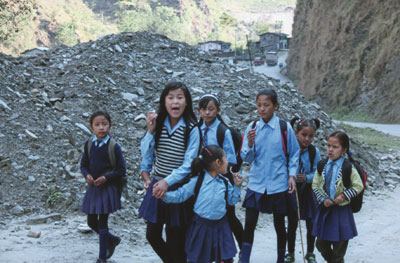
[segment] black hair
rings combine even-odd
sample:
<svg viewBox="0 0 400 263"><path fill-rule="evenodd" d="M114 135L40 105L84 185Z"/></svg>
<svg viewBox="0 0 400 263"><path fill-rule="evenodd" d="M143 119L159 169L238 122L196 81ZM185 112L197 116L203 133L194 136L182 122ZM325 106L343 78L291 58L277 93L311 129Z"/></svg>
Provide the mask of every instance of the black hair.
<svg viewBox="0 0 400 263"><path fill-rule="evenodd" d="M216 145L209 145L202 148L202 149L199 156L193 159L191 166L192 176L196 176L198 175L205 170L209 171L213 162L218 159L221 160L224 154L224 152L222 148Z"/></svg>
<svg viewBox="0 0 400 263"><path fill-rule="evenodd" d="M278 97L277 94L274 89L269 88L265 88L258 92L257 96L256 97L256 101L259 97L260 96L264 95L266 96L270 99L274 106L275 105L279 105L278 101Z"/></svg>
<svg viewBox="0 0 400 263"><path fill-rule="evenodd" d="M197 121L196 117L193 111L192 100L191 94L190 94L189 90L185 84L181 82L171 82L166 84L161 94L159 102L158 115L156 119L155 138L155 146L157 147L158 143L161 133L164 121L168 115L168 113L165 104L165 100L170 91L173 91L181 88L184 93L185 98L186 102L186 106L182 115L184 119L186 125L185 136L185 143L187 138L190 125L191 121L192 122L196 123Z"/></svg>
<svg viewBox="0 0 400 263"><path fill-rule="evenodd" d="M96 118L98 116L104 116L108 121L111 128L111 118L108 112L104 110L99 110L95 112L90 116L90 127L92 127L93 122L94 118Z"/></svg>
<svg viewBox="0 0 400 263"><path fill-rule="evenodd" d="M296 132L300 131L304 128L306 127L310 127L314 128L315 131L319 129L320 125L320 121L317 119L316 118L312 119L301 119L297 117L294 117L290 122L291 125Z"/></svg>
<svg viewBox="0 0 400 263"><path fill-rule="evenodd" d="M350 153L350 140L348 136L345 132L341 131L336 131L332 133L328 136L328 139L332 137L334 137L338 139L341 146L346 149L346 154L347 152L348 157L352 162L353 160Z"/></svg>
<svg viewBox="0 0 400 263"><path fill-rule="evenodd" d="M206 109L210 101L213 101L219 112L220 110L220 106L221 104L219 98L215 95L210 94L206 94L201 97L198 105L200 109ZM217 114L217 119L222 122L225 126L227 126L220 115L221 114ZM199 122L201 126L202 124L204 120L203 120L200 115L200 119Z"/></svg>

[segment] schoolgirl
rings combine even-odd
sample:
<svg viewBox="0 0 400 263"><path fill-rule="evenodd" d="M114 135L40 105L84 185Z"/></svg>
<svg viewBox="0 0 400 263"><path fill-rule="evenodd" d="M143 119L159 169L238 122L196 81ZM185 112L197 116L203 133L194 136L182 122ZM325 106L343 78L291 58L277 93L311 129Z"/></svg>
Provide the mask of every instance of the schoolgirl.
<svg viewBox="0 0 400 263"><path fill-rule="evenodd" d="M281 263L284 262L286 242L286 234L284 217L288 212L288 207L290 204L288 193L292 193L295 189L295 179L297 174L299 153L300 151L295 135L291 127L286 122L287 130L287 157L283 148L283 141L280 125L280 119L275 115L275 111L279 108L277 93L271 89L264 89L259 92L256 98L257 110L261 118L254 124L250 123L246 130L246 134L241 151L241 156L244 161L252 164L249 176L249 181L247 190L243 205L246 209L246 215L244 235L240 257L240 262L245 263L249 262L254 236L254 231L258 220L259 212L268 213L273 213L273 217L274 225L277 236L277 250L278 258L277 262Z"/></svg>
<svg viewBox="0 0 400 263"><path fill-rule="evenodd" d="M168 203L178 203L183 202L195 194L195 190L198 180L202 180L195 199L194 208L194 215L191 223L188 229L186 241L186 250L188 262L204 263L217 262L232 262L237 251L226 215L226 209L227 205L233 206L240 198L240 186L242 182L242 178L238 173L233 174L234 187L233 187L223 175L226 174L228 165L225 152L218 146L214 145L204 147L199 156L194 159L192 163L192 170L194 177L186 184L177 190L168 192L164 197L164 201Z"/></svg>
<svg viewBox="0 0 400 263"><path fill-rule="evenodd" d="M141 175L147 192L139 209L139 215L147 221L146 238L154 250L164 262L187 262L184 248L186 227L191 216L185 204L166 204L159 198L164 197L167 190L174 190L184 183L188 178L192 161L197 155L200 147L200 135L192 105L192 99L189 91L185 84L180 82L171 82L166 85L160 96L158 113L149 112L146 119L147 127L147 132L140 145L142 157L141 168ZM162 237L162 232L164 223L166 227L166 243ZM152 180L149 178L152 172Z"/></svg>
<svg viewBox="0 0 400 263"><path fill-rule="evenodd" d="M316 246L326 261L330 263L335 263L344 262L344 258L347 248L349 240L357 235L357 231L350 202L350 199L358 195L363 189L363 184L356 169L352 166L350 178L350 186L347 190L343 185L342 169L344 162L350 162L344 158L345 153L349 153L350 144L348 135L341 131L336 131L329 135L327 145L327 153L328 159L320 175L317 169L313 180L312 187L316 196L319 205L315 217L312 234L317 237Z"/></svg>
<svg viewBox="0 0 400 263"><path fill-rule="evenodd" d="M115 236L109 232L108 223L109 214L114 212L121 208L121 193L117 185L120 179L125 176L126 170L123 155L119 144L115 143L114 147L115 163L114 168L109 155L109 144L113 142L109 134L111 123L110 115L104 111L97 111L90 116L90 126L94 136L88 140L85 144L80 166L81 171L87 182L87 188L82 202L81 211L87 214L87 222L89 227L99 234L99 256L96 262L101 263L106 262L106 259L112 256L116 246L120 243L121 239L117 236Z"/></svg>
<svg viewBox="0 0 400 263"><path fill-rule="evenodd" d="M291 125L295 131L300 150L299 164L297 172L297 180L296 187L298 194L300 210L300 218L306 221L307 235L307 253L305 257L308 263L316 263L314 248L315 238L312 234L313 221L317 206L317 203L312 190L311 186L317 166L317 163L321 160L319 149L312 144L316 131L319 127L320 123L318 119L313 119L309 120L305 119L300 119L296 117L291 120ZM295 262L295 248L296 232L298 224L298 216L297 209L289 211L288 218L288 232L287 239L288 253L285 257L285 262ZM292 194L293 201L296 205L296 199L295 194Z"/></svg>
<svg viewBox="0 0 400 263"><path fill-rule="evenodd" d="M212 145L218 145L223 148L226 154L228 163L230 167L237 164L235 149L231 133L229 129L226 129L222 145L219 145L217 137L217 132L220 125L228 126L223 121L220 115L220 101L217 96L210 94L206 94L200 98L198 111L200 115L200 122L199 122L202 138L202 142L203 146ZM233 233L240 248L241 246L243 234L243 227L240 221L236 216L235 211L235 206L228 206L227 211L227 217ZM234 185L232 173L228 171L224 176L228 178L232 185Z"/></svg>

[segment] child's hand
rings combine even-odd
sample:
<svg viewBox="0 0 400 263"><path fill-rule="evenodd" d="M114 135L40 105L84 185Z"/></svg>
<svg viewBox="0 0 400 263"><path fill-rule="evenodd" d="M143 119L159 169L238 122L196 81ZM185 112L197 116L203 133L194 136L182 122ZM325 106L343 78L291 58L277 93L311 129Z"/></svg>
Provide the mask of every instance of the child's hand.
<svg viewBox="0 0 400 263"><path fill-rule="evenodd" d="M300 182L301 183L305 181L305 176L302 174L297 174L297 182Z"/></svg>
<svg viewBox="0 0 400 263"><path fill-rule="evenodd" d="M145 171L142 171L141 175L144 183L143 184L144 188L147 190L149 187L151 182L150 177L150 176L149 172Z"/></svg>
<svg viewBox="0 0 400 263"><path fill-rule="evenodd" d="M333 201L330 199L325 199L324 201L324 205L325 207L329 207L334 205Z"/></svg>
<svg viewBox="0 0 400 263"><path fill-rule="evenodd" d="M146 180L145 179L143 185L145 190L149 190L148 189L151 183L151 180L149 179Z"/></svg>
<svg viewBox="0 0 400 263"><path fill-rule="evenodd" d="M338 196L337 196L333 202L334 204L338 205L345 201L346 199L344 195L342 194Z"/></svg>
<svg viewBox="0 0 400 263"><path fill-rule="evenodd" d="M157 199L164 198L165 195L168 189L168 184L165 180L161 180L159 181L153 185L153 191L152 193Z"/></svg>
<svg viewBox="0 0 400 263"><path fill-rule="evenodd" d="M293 193L294 192L296 187L296 183L294 177L295 176L289 176L289 178L288 182L289 188L288 192L291 193Z"/></svg>
<svg viewBox="0 0 400 263"><path fill-rule="evenodd" d="M87 184L92 185L94 184L94 181L92 176L90 175L92 174L87 174L86 179Z"/></svg>
<svg viewBox="0 0 400 263"><path fill-rule="evenodd" d="M235 185L239 187L240 187L243 181L243 180L242 176L238 173L234 173L232 174L233 176L233 180Z"/></svg>
<svg viewBox="0 0 400 263"><path fill-rule="evenodd" d="M248 133L247 135L248 141L248 146L251 147L254 145L255 135L256 137L256 131L255 129L251 129Z"/></svg>
<svg viewBox="0 0 400 263"><path fill-rule="evenodd" d="M94 181L94 185L98 187L99 186L100 186L106 182L106 177L104 176L102 176L98 178Z"/></svg>
<svg viewBox="0 0 400 263"><path fill-rule="evenodd" d="M156 121L157 115L155 111L150 111L147 113L146 122L147 128L149 133L153 133L155 129L156 125Z"/></svg>

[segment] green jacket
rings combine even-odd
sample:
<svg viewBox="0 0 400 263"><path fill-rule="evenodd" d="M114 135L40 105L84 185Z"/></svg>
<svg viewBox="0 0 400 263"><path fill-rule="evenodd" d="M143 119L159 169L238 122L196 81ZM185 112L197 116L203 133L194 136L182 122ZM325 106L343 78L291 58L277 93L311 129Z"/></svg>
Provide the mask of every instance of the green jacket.
<svg viewBox="0 0 400 263"><path fill-rule="evenodd" d="M353 166L351 174L351 187L345 190L344 191L344 186L342 178L342 173L340 169L339 175L335 183L336 185L336 189L335 198L343 193L347 199L339 205L344 206L350 204L350 199L360 194L363 189L363 184L361 179L356 169ZM329 199L328 194L324 191L323 187L325 182L325 176L320 175L317 169L312 183L312 188L316 196L317 200L319 204L323 203L325 199ZM324 175L325 168L322 173Z"/></svg>

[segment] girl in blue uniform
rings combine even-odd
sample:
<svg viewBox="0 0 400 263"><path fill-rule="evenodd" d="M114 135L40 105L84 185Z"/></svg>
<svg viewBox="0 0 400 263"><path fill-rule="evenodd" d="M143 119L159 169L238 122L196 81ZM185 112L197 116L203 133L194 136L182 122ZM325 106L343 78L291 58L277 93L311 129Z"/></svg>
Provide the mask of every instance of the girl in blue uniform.
<svg viewBox="0 0 400 263"><path fill-rule="evenodd" d="M198 109L200 116L200 127L202 138L202 142L203 146L212 145L218 145L223 148L226 154L229 167L232 167L237 164L235 149L231 133L229 129L226 129L222 145L219 145L217 137L217 130L219 129L219 125L223 125L228 126L223 121L220 115L220 99L216 96L211 94L207 94L202 96L199 102L199 109ZM233 233L240 248L241 248L243 233L243 227L240 221L235 214L235 206L228 206L227 211L227 217ZM233 186L234 183L232 173L228 171L225 175Z"/></svg>
<svg viewBox="0 0 400 263"><path fill-rule="evenodd" d="M227 205L233 206L240 198L240 186L242 182L241 176L237 173L233 174L234 187L233 187L223 175L227 172L228 163L226 159L226 155L220 147L215 145L211 145L203 148L199 156L194 159L192 165L192 172L195 176L186 184L177 190L167 193L164 198L164 201L170 203L181 203L188 199L195 194L195 189L197 181L203 175L203 180L195 200L194 207L194 215L191 223L188 229L186 241L186 248L187 258L189 262L197 263L224 262L233 262L233 258L237 252L230 227L226 217Z"/></svg>
<svg viewBox="0 0 400 263"><path fill-rule="evenodd" d="M299 164L297 174L297 181L296 186L297 188L300 207L300 218L306 221L307 235L307 253L305 257L308 263L316 263L314 249L315 238L312 233L313 220L317 206L317 203L312 190L311 186L317 166L317 163L321 160L319 149L312 145L313 140L315 136L316 131L319 127L320 123L318 119L307 120L305 119L300 119L296 117L291 120L291 125L295 131L296 136L300 147L300 153ZM287 237L288 249L288 253L285 257L285 262L294 262L296 233L298 222L298 216L297 209L290 211L288 215L288 233ZM291 194L293 200L296 204L296 199L295 194Z"/></svg>
<svg viewBox="0 0 400 263"><path fill-rule="evenodd" d="M300 149L293 131L289 124L286 123L287 127L287 150L288 156L286 157L283 147L283 141L280 126L280 119L274 114L279 107L277 95L275 91L271 89L264 89L258 93L256 100L257 110L260 116L260 118L254 127L252 122L247 128L245 134L246 134L241 152L241 156L244 161L252 164L249 176L249 183L243 205L246 209L246 216L244 234L241 253L240 254L240 262L245 263L249 262L254 236L254 231L258 220L259 212L268 213L273 213L273 217L274 225L277 236L277 245L278 263L284 262L286 243L286 232L284 218L287 214L290 203L288 192L291 193L295 190L295 182L298 166L298 161Z"/></svg>
<svg viewBox="0 0 400 263"><path fill-rule="evenodd" d="M187 262L184 248L186 227L191 216L186 204L166 204L161 199L167 191L176 189L185 182L187 182L192 161L197 156L200 145L200 135L193 109L191 96L187 87L182 82L171 82L166 85L160 96L158 113L149 112L146 119L147 127L147 132L140 145L142 157L141 168L141 175L147 192L139 209L139 215L147 221L146 238L154 250L164 262ZM166 227L166 241L161 237L164 223ZM152 172L152 181L149 177Z"/></svg>
<svg viewBox="0 0 400 263"><path fill-rule="evenodd" d="M321 174L317 170L314 177L312 185L316 198L319 204L315 217L312 234L317 237L316 246L326 261L330 263L343 263L349 240L357 235L357 231L350 202L350 199L360 194L363 189L363 184L359 176L357 171L354 167L351 169L350 182L350 188L345 189L342 176L342 164L349 161L344 158L345 153L349 153L349 138L345 132L337 131L328 136L327 149L328 160Z"/></svg>
<svg viewBox="0 0 400 263"><path fill-rule="evenodd" d="M85 143L84 150L81 161L80 169L87 182L87 187L81 208L82 212L87 214L87 223L93 230L99 234L99 257L96 262L101 263L106 262L106 258L110 258L112 255L116 246L120 243L121 239L111 234L108 228L108 218L110 214L121 208L121 203L120 201L121 193L117 185L121 177L125 176L126 170L123 156L120 145L116 143L114 147L115 161L115 167L112 166L109 155L109 145L112 141L109 133L111 125L111 119L109 113L102 111L97 111L90 116L90 126L94 136ZM88 147L89 143L91 145L90 150L90 154Z"/></svg>

